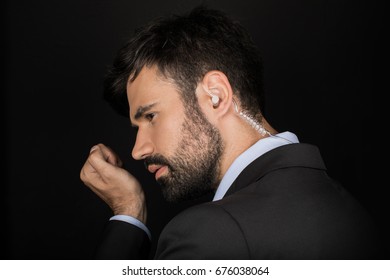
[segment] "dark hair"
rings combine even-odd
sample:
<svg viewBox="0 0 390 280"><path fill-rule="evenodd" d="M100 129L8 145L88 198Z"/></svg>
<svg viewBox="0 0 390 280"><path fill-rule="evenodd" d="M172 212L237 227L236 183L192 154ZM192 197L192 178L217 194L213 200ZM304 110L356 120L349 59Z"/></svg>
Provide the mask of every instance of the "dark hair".
<svg viewBox="0 0 390 280"><path fill-rule="evenodd" d="M262 61L257 49L246 30L237 22L232 20L220 11L208 9L202 6L194 9L187 15L181 16L174 15L164 18L157 19L135 32L135 36L120 49L106 77L104 87L104 98L121 114L128 117L129 113L126 91L128 79L135 80L143 67L156 65L162 75L173 79L181 92L185 105L189 103L196 103L195 89L206 73L212 70L218 70L225 73L231 83L234 93L240 101L242 108L257 116L263 109L263 95Z"/></svg>

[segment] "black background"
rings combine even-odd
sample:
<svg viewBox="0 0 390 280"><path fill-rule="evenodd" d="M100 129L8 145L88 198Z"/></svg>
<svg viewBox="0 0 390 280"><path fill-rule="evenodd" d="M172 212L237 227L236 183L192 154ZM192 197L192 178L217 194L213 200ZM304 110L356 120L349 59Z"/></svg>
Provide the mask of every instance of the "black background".
<svg viewBox="0 0 390 280"><path fill-rule="evenodd" d="M186 11L201 3L225 11L248 28L263 54L265 64L266 118L279 131L289 130L296 133L302 142L308 142L319 146L330 174L341 182L373 215L385 236L388 217L386 190L389 184L380 182L378 156L385 141L379 141L374 115L378 110L375 104L376 94L380 91L382 51L379 39L384 36L382 27L383 9L372 1L334 0L303 1L273 0L254 1L222 0L207 1L151 0L136 1L124 0L74 0L60 1L41 0L3 1L2 31L5 44L2 44L2 108L5 137L3 134L5 165L1 193L4 218L1 227L4 244L1 256L5 259L90 259L99 234L111 215L109 208L79 181L79 173L92 145L102 142L116 150L130 171L143 181L149 206L148 225L156 239L163 225L178 211L188 205L170 205L162 201L158 185L140 162L131 161L131 152L134 136L127 119L119 116L102 100L102 83L106 68L111 62L116 52L137 27L158 16ZM389 242L385 239L382 251L387 250Z"/></svg>

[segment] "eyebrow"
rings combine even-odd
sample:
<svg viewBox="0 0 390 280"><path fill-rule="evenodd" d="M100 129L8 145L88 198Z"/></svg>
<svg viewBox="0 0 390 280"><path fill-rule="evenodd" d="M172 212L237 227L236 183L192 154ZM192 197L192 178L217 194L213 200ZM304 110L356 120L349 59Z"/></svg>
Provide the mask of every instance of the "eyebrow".
<svg viewBox="0 0 390 280"><path fill-rule="evenodd" d="M138 107L138 108L134 116L134 119L137 120L141 118L145 113L146 112L152 108L157 104L157 103L158 102L147 105Z"/></svg>

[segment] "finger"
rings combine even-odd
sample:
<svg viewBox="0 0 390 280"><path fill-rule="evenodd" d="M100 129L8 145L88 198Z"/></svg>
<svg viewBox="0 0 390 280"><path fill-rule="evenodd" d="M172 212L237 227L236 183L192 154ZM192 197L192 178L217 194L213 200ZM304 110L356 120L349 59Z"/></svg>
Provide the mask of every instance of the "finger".
<svg viewBox="0 0 390 280"><path fill-rule="evenodd" d="M108 161L114 165L117 166L121 167L122 166L122 162L118 155L109 147L104 145L101 146L103 147L101 147L104 154L107 155Z"/></svg>
<svg viewBox="0 0 390 280"><path fill-rule="evenodd" d="M87 159L82 168L80 172L80 178L85 184L89 184L87 183L96 179L94 178L100 177L100 176L94 167L91 165L89 160Z"/></svg>
<svg viewBox="0 0 390 280"><path fill-rule="evenodd" d="M110 147L106 146L103 144L99 144L92 147L90 153L91 153L97 150L100 150L105 160L113 165L121 167L122 166L122 162L119 157Z"/></svg>
<svg viewBox="0 0 390 280"><path fill-rule="evenodd" d="M113 171L114 164L109 161L109 155L103 153L101 146L94 146L97 148L92 148L86 164L90 164L91 168L101 175L104 174L108 174ZM88 165L86 166L88 169ZM91 169L88 170L92 171Z"/></svg>

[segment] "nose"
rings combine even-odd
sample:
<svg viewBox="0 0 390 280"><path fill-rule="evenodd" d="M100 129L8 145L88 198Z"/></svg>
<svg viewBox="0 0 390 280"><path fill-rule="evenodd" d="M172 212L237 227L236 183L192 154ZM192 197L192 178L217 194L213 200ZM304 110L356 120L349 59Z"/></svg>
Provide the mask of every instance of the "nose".
<svg viewBox="0 0 390 280"><path fill-rule="evenodd" d="M144 159L149 156L154 152L154 147L152 142L150 138L144 133L143 134L140 128L137 133L136 139L132 152L132 157L136 160L140 160Z"/></svg>

